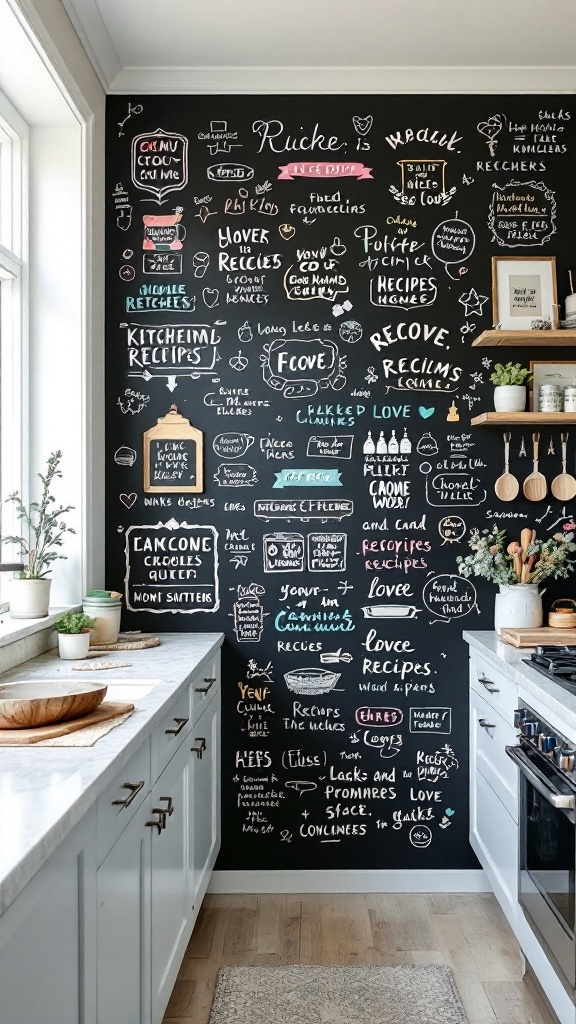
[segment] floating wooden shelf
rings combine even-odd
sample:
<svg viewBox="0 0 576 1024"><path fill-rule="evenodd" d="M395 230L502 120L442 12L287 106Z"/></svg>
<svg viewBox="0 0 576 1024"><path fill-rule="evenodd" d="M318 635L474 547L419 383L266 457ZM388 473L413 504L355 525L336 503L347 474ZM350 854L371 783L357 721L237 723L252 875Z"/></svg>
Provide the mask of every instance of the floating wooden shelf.
<svg viewBox="0 0 576 1024"><path fill-rule="evenodd" d="M549 330L545 331L527 330L512 331L499 329L501 330L486 330L472 342L472 347L497 347L501 346L518 347L542 346L559 347L576 347L576 330Z"/></svg>
<svg viewBox="0 0 576 1024"><path fill-rule="evenodd" d="M576 424L576 413L550 412L531 412L486 412L472 418L471 425L492 425L496 426L509 425L536 425L554 425L558 426Z"/></svg>

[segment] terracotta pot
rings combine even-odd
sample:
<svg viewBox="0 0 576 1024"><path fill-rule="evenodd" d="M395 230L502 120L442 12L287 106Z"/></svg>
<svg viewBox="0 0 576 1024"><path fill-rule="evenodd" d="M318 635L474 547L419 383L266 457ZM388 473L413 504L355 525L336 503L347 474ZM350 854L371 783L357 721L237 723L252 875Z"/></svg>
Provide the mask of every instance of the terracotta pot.
<svg viewBox="0 0 576 1024"><path fill-rule="evenodd" d="M48 615L51 579L11 579L9 585L9 593L10 611L12 619L32 619L45 617Z"/></svg>

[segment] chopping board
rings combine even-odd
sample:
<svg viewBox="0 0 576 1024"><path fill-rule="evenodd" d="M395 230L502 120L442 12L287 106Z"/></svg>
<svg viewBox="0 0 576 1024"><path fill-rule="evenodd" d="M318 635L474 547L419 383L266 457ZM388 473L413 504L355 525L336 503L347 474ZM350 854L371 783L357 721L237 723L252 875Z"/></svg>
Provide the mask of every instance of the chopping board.
<svg viewBox="0 0 576 1024"><path fill-rule="evenodd" d="M98 724L120 716L134 710L134 704L125 702L104 702L93 712L81 718L73 720L34 728L20 729L0 729L0 746L7 745L13 746L17 744L28 745L56 737L65 735L92 725Z"/></svg>
<svg viewBox="0 0 576 1024"><path fill-rule="evenodd" d="M502 628L500 635L501 640L519 648L530 647L541 645L565 645L576 644L576 629L561 629L550 627L542 627L538 628Z"/></svg>

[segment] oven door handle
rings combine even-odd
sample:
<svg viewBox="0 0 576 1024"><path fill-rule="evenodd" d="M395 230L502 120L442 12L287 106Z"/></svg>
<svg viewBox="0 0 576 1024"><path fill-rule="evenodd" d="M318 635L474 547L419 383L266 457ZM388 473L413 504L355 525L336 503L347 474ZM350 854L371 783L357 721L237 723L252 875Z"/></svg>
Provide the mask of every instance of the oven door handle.
<svg viewBox="0 0 576 1024"><path fill-rule="evenodd" d="M541 796L545 798L555 809L576 811L576 796L560 793L541 778L533 770L530 760L518 746L505 746L506 753Z"/></svg>

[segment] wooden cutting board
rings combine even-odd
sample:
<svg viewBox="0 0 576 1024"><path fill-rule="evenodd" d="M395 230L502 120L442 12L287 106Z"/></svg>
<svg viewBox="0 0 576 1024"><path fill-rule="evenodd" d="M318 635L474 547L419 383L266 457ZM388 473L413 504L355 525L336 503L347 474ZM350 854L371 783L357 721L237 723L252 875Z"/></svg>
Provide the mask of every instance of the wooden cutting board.
<svg viewBox="0 0 576 1024"><path fill-rule="evenodd" d="M538 628L502 628L500 635L501 640L519 648L530 647L547 644L572 645L576 644L576 629L562 629L550 627L542 627Z"/></svg>
<svg viewBox="0 0 576 1024"><path fill-rule="evenodd" d="M0 746L7 745L13 746L17 744L28 745L71 733L78 730L115 718L134 710L134 704L125 702L111 702L104 702L93 712L81 718L69 721L27 729L0 729Z"/></svg>

